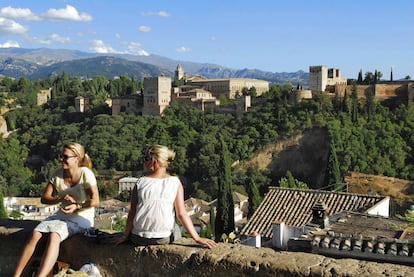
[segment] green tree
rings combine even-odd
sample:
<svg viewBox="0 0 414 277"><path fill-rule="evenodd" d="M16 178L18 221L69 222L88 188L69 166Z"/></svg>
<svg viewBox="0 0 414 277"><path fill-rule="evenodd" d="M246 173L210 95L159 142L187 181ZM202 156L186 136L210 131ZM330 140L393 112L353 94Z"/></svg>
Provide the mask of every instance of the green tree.
<svg viewBox="0 0 414 277"><path fill-rule="evenodd" d="M0 139L0 171L3 177L6 181L6 186L7 190L5 191L6 195L16 196L20 195L20 190L25 186L30 185L31 181L32 173L24 164L28 156L28 149L24 146L20 145L18 139L13 136L4 141L5 140Z"/></svg>
<svg viewBox="0 0 414 277"><path fill-rule="evenodd" d="M338 159L336 153L335 144L333 140L331 140L329 147L329 155L327 167L326 172L326 184L327 186L335 184L336 185L335 189L341 188L340 187L342 183L342 180L340 172Z"/></svg>
<svg viewBox="0 0 414 277"><path fill-rule="evenodd" d="M309 189L308 185L305 183L294 178L294 177L291 172L291 171L288 170L286 173L286 177L282 177L279 181L278 183L280 187L291 188L305 189Z"/></svg>
<svg viewBox="0 0 414 277"><path fill-rule="evenodd" d="M215 226L216 216L216 212L213 205L210 205L210 214L209 227L211 231L211 234L215 234Z"/></svg>
<svg viewBox="0 0 414 277"><path fill-rule="evenodd" d="M250 181L246 189L248 194L248 209L247 218L250 218L253 214L260 204L261 201L259 191L255 181L256 180L250 179Z"/></svg>
<svg viewBox="0 0 414 277"><path fill-rule="evenodd" d="M377 71L376 69L377 77L377 81L380 81L383 76L383 73L381 71Z"/></svg>
<svg viewBox="0 0 414 277"><path fill-rule="evenodd" d="M368 71L368 72L365 73L365 77L363 83L366 84L371 85L369 84L374 84L375 82L375 77L373 73Z"/></svg>
<svg viewBox="0 0 414 277"><path fill-rule="evenodd" d="M362 84L363 82L363 74L361 69L358 74L357 82L358 84Z"/></svg>
<svg viewBox="0 0 414 277"><path fill-rule="evenodd" d="M3 194L0 189L0 218L7 218L8 214L7 216L7 212L4 206L4 203Z"/></svg>
<svg viewBox="0 0 414 277"><path fill-rule="evenodd" d="M351 114L352 118L352 122L357 123L358 121L358 98L356 85L354 85L353 90L351 95L352 107Z"/></svg>
<svg viewBox="0 0 414 277"><path fill-rule="evenodd" d="M373 91L372 87L368 87L365 93L366 100L365 103L365 108L367 116L368 121L369 121L373 118L375 111L375 100Z"/></svg>
<svg viewBox="0 0 414 277"><path fill-rule="evenodd" d="M234 204L232 192L231 164L230 155L228 148L222 136L219 139L221 147L221 153L222 157L219 162L218 182L217 203L217 210L215 224L215 236L216 240L220 240L221 236L224 234L229 234L234 231L235 227L234 220Z"/></svg>
<svg viewBox="0 0 414 277"><path fill-rule="evenodd" d="M346 89L345 88L344 96L342 100L342 111L346 113L350 114L352 109L352 102L350 98Z"/></svg>
<svg viewBox="0 0 414 277"><path fill-rule="evenodd" d="M290 188L294 188L296 187L295 180L293 176L293 175L289 169L286 173L286 177L288 182L288 187Z"/></svg>

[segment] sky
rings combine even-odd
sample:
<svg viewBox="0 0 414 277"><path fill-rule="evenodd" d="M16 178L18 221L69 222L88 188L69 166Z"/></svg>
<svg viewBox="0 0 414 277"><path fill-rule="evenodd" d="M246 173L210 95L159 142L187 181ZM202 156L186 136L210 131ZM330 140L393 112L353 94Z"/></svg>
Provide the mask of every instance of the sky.
<svg viewBox="0 0 414 277"><path fill-rule="evenodd" d="M180 61L215 64L235 69L255 69L273 72L284 72L309 71L309 66L320 65L340 69L344 78L357 78L359 72L381 72L384 80L389 80L392 70L394 80L408 76L414 79L414 0L364 0L360 1L338 0L239 0L235 1L217 0L201 1L173 0L79 0L75 1L61 0L0 0L0 47L68 49L99 53L126 53L136 55L157 55Z"/></svg>

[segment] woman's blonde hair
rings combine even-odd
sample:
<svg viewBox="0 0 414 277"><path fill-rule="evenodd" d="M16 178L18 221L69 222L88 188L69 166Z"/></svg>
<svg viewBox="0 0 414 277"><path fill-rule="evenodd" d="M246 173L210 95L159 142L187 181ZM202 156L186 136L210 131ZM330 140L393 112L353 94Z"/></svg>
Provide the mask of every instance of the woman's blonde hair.
<svg viewBox="0 0 414 277"><path fill-rule="evenodd" d="M175 152L167 147L165 146L156 144L151 146L146 149L144 159L145 161L156 160L157 160L159 164L163 167L168 168L169 164L174 160L175 156Z"/></svg>
<svg viewBox="0 0 414 277"><path fill-rule="evenodd" d="M62 149L68 149L72 151L76 156L80 158L80 162L79 166L82 166L87 167L90 169L92 169L92 163L90 158L88 154L85 153L85 149L84 148L81 144L74 142L69 142L64 145Z"/></svg>

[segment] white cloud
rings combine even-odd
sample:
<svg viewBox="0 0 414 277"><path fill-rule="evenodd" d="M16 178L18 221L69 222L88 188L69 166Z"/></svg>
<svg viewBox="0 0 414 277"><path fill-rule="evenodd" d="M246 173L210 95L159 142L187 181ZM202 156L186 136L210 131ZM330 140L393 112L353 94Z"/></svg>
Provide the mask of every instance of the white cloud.
<svg viewBox="0 0 414 277"><path fill-rule="evenodd" d="M20 48L20 44L19 46L18 42L14 41L8 41L3 44L0 44L0 48L9 48L13 47L16 48Z"/></svg>
<svg viewBox="0 0 414 277"><path fill-rule="evenodd" d="M144 12L140 14L143 16L157 16L164 17L168 17L171 15L168 12L164 11L161 11L157 12Z"/></svg>
<svg viewBox="0 0 414 277"><path fill-rule="evenodd" d="M191 48L187 48L187 47L182 46L175 49L177 52L190 52L191 50Z"/></svg>
<svg viewBox="0 0 414 277"><path fill-rule="evenodd" d="M28 37L27 35L26 39L34 43L37 43L49 45L55 42L61 43L64 44L70 42L71 40L70 38L66 38L62 37L59 35L54 33L54 34L49 35L47 38L41 38L33 36L34 37Z"/></svg>
<svg viewBox="0 0 414 277"><path fill-rule="evenodd" d="M75 7L68 5L67 4L65 9L49 9L43 16L46 18L54 20L62 20L81 21L91 21L92 17L88 14L84 13L79 14Z"/></svg>
<svg viewBox="0 0 414 277"><path fill-rule="evenodd" d="M164 17L168 17L171 15L167 12L163 11L159 11L157 14L159 16Z"/></svg>
<svg viewBox="0 0 414 277"><path fill-rule="evenodd" d="M116 33L115 36L117 39L121 39L121 35L118 33Z"/></svg>
<svg viewBox="0 0 414 277"><path fill-rule="evenodd" d="M147 26L142 26L144 25L140 26L139 25L138 30L141 32L150 32L151 30L151 28Z"/></svg>
<svg viewBox="0 0 414 277"><path fill-rule="evenodd" d="M50 40L64 44L65 43L67 43L71 41L70 38L61 37L61 36L57 34L53 34L49 36Z"/></svg>
<svg viewBox="0 0 414 277"><path fill-rule="evenodd" d="M101 40L93 40L91 44L92 44L91 47L89 47L90 50L97 53L122 53L118 51L117 51L110 46L111 45L107 45Z"/></svg>
<svg viewBox="0 0 414 277"><path fill-rule="evenodd" d="M128 51L129 53L134 54L141 56L150 56L150 54L144 50L141 44L136 42L130 42L128 46Z"/></svg>
<svg viewBox="0 0 414 277"><path fill-rule="evenodd" d="M13 20L8 19L1 17L0 18L0 35L17 34L23 34L27 32L27 29L18 23Z"/></svg>
<svg viewBox="0 0 414 277"><path fill-rule="evenodd" d="M146 51L142 49L143 50L139 50L138 53L139 56L150 56L150 54Z"/></svg>
<svg viewBox="0 0 414 277"><path fill-rule="evenodd" d="M210 37L211 42L212 41L216 41L216 37L215 36L211 36L213 37Z"/></svg>
<svg viewBox="0 0 414 277"><path fill-rule="evenodd" d="M42 19L38 16L32 13L30 9L24 8L14 8L10 6L6 7L1 8L0 12L0 16L7 17L5 18L20 19L30 21L38 21Z"/></svg>

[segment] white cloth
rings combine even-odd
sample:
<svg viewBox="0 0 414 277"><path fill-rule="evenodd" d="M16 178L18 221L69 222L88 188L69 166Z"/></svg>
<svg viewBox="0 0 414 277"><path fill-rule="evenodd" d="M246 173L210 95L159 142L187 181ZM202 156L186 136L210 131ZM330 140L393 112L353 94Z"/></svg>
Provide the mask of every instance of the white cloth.
<svg viewBox="0 0 414 277"><path fill-rule="evenodd" d="M157 178L141 177L137 182L137 195L138 199L135 217L133 223L133 228L131 232L136 235L147 238L163 238L168 237L173 233L175 221L174 202L177 194L178 188L181 183L178 177L174 176L170 176L162 179Z"/></svg>
<svg viewBox="0 0 414 277"><path fill-rule="evenodd" d="M34 229L41 232L58 232L62 241L72 234L83 232L84 229L94 226L95 207L88 207L71 214L64 214L59 210L54 214L48 217ZM88 167L80 167L81 172L79 180L77 184L71 187L64 185L63 172L62 168L57 169L52 175L49 182L53 184L59 197L62 197L68 194L72 195L76 199L76 203L81 204L88 200L89 196L87 193L87 189L97 185L96 179L94 174Z"/></svg>

